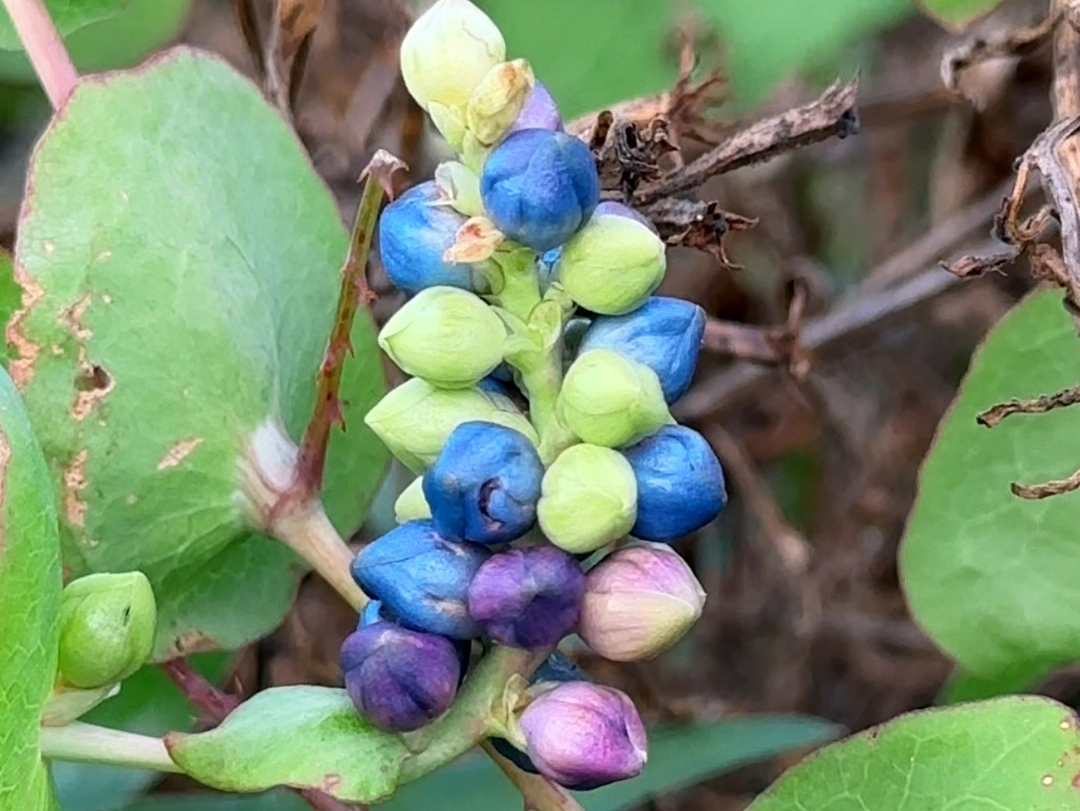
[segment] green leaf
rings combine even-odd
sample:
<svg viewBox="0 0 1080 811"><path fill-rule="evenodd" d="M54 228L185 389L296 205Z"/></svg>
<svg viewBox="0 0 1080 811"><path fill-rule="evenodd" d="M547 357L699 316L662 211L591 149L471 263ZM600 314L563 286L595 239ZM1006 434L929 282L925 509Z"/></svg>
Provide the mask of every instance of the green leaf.
<svg viewBox="0 0 1080 811"><path fill-rule="evenodd" d="M105 701L80 720L96 725L159 737L169 731L187 729L193 721L194 712L183 693L154 665L143 668L124 682L118 695ZM64 811L108 811L125 806L161 777L160 773L148 770L93 764L54 761L50 766L60 804ZM210 680L219 684L226 674L230 657L220 653L193 655L188 662Z"/></svg>
<svg viewBox="0 0 1080 811"><path fill-rule="evenodd" d="M940 705L956 704L983 700L1027 691L1036 692L1033 688L1040 678L1046 675L1046 667L1021 663L1018 667L995 674L991 677L983 677L959 670L953 673L939 694L936 703Z"/></svg>
<svg viewBox="0 0 1080 811"><path fill-rule="evenodd" d="M901 19L911 12L911 0L830 0L827 13L803 0L775 0L750 4L740 0L698 0L705 18L717 28L725 45L725 51L735 97L740 107L749 107L759 102L780 82L805 69L822 62L832 62L847 56L853 43ZM858 68L858 64L846 64L847 69Z"/></svg>
<svg viewBox="0 0 1080 811"><path fill-rule="evenodd" d="M178 48L139 70L84 79L42 139L31 164L16 248L16 274L30 305L13 323L21 351L10 367L25 396L59 493L65 564L74 576L93 571L142 571L151 579L160 611L154 657L244 644L277 626L291 601L301 565L286 547L252 532L237 496L240 461L251 433L267 420L280 421L297 440L312 410L315 377L333 317L348 238L334 200L316 174L295 135L250 83L215 57ZM380 398L384 385L371 319L361 313L351 336L356 356L347 364L342 386L348 432L335 431L329 453L325 502L332 521L346 535L357 526L381 479L387 452L362 422L362 414Z"/></svg>
<svg viewBox="0 0 1080 811"><path fill-rule="evenodd" d="M1001 402L1053 393L1078 383L1077 335L1057 292L1042 291L1023 300L991 332L976 353L955 401L938 429L938 438L921 468L917 499L909 518L899 557L901 580L912 613L921 626L970 673L987 678L1022 667L1036 668L1080 659L1080 549L1075 532L1080 515L1080 494L1076 493L1035 501L1021 499L1010 493L1010 482L1037 482L1066 477L1080 466L1080 411L1075 407L1038 415L1016 415L989 430L976 424L976 415Z"/></svg>
<svg viewBox="0 0 1080 811"><path fill-rule="evenodd" d="M924 809L949 809L953 811L987 811L991 809L1035 811L1060 811L1078 806L1077 783L1073 781L1080 769L1080 739L1076 716L1065 706L1040 697L1012 697L975 704L911 713L819 751L789 771L749 807L748 811L841 811L865 809L876 811L913 811Z"/></svg>
<svg viewBox="0 0 1080 811"><path fill-rule="evenodd" d="M478 0L478 4L492 17L504 34L509 58L527 57L539 79L546 85L558 102L563 115L566 119L628 99L657 93L669 87L676 78L675 50L671 47L674 19L671 4L651 0L545 0L542 13L535 4L511 0Z"/></svg>
<svg viewBox="0 0 1080 811"><path fill-rule="evenodd" d="M77 69L85 73L134 65L147 54L168 42L178 32L190 9L192 0L115 0L104 2L46 0L46 4L64 25L66 47ZM0 14L0 77L11 82L37 83L36 76L6 15Z"/></svg>
<svg viewBox="0 0 1080 811"><path fill-rule="evenodd" d="M61 580L57 520L46 465L17 392L7 374L0 372L0 720L0 808L41 811L56 807L49 776L40 756L39 737L42 710L56 677L58 625Z"/></svg>
<svg viewBox="0 0 1080 811"><path fill-rule="evenodd" d="M21 289L15 280L12 256L6 251L0 249L0 324L7 324L15 312L19 309L21 302ZM6 364L9 357L9 348L5 341L0 347L0 363Z"/></svg>
<svg viewBox="0 0 1080 811"><path fill-rule="evenodd" d="M239 707L217 729L197 735L169 734L165 739L171 756L188 774L207 786L225 791L254 792L280 785L318 788L339 799L356 802L374 802L389 796L396 788L402 761L410 754L399 736L376 729L358 714L344 690L310 686L273 688L259 693Z"/></svg>
<svg viewBox="0 0 1080 811"><path fill-rule="evenodd" d="M997 7L1005 0L917 0L918 4L926 14L954 31L961 31L974 22L993 11Z"/></svg>

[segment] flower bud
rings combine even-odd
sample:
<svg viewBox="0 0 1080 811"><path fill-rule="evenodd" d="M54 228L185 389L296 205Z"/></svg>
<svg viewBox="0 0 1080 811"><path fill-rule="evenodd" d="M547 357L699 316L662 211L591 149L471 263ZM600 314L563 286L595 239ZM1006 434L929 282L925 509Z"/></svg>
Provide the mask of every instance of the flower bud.
<svg viewBox="0 0 1080 811"><path fill-rule="evenodd" d="M589 571L578 632L582 639L599 655L613 661L642 661L654 658L677 642L700 617L706 596L700 584L685 561L668 546L657 544L636 544L615 551Z"/></svg>
<svg viewBox="0 0 1080 811"><path fill-rule="evenodd" d="M422 486L424 477L418 477L400 493L394 505L396 523L402 524L416 520L431 519L431 509L424 496Z"/></svg>
<svg viewBox="0 0 1080 811"><path fill-rule="evenodd" d="M637 520L631 532L634 537L649 541L671 542L703 526L716 518L728 501L721 466L713 450L701 434L684 426L668 425L633 447L624 449L623 453L633 469L638 485L638 509Z"/></svg>
<svg viewBox="0 0 1080 811"><path fill-rule="evenodd" d="M71 582L64 588L59 617L59 671L64 682L76 688L91 689L117 683L131 675L146 662L152 650L156 626L156 602L150 583L144 574L138 571L126 573L101 573L89 574Z"/></svg>
<svg viewBox="0 0 1080 811"><path fill-rule="evenodd" d="M616 352L651 368L658 375L666 402L672 403L685 393L691 384L703 338L705 323L705 311L697 305L677 298L651 297L638 309L623 316L601 316L596 318L583 337L579 351L606 349Z"/></svg>
<svg viewBox="0 0 1080 811"><path fill-rule="evenodd" d="M635 209L619 202L608 200L600 202L593 215L609 215L625 217L635 221L647 228L659 236L659 232L653 223L646 217Z"/></svg>
<svg viewBox="0 0 1080 811"><path fill-rule="evenodd" d="M612 688L579 681L560 684L532 701L521 715L520 724L529 756L541 774L567 788L581 790L591 789L636 776L643 768L647 758L645 729L633 704L625 694Z"/></svg>
<svg viewBox="0 0 1080 811"><path fill-rule="evenodd" d="M529 63L523 59L517 59L494 66L474 89L469 99L466 111L466 122L469 130L481 145L490 145L496 143L519 117L532 90L535 80Z"/></svg>
<svg viewBox="0 0 1080 811"><path fill-rule="evenodd" d="M473 388L452 390L437 388L419 378L413 378L392 390L366 415L365 422L404 465L418 474L435 461L453 430L463 422L474 421L491 422L518 430L534 442L538 442L535 431L529 422L507 397Z"/></svg>
<svg viewBox="0 0 1080 811"><path fill-rule="evenodd" d="M563 122L557 104L545 85L538 80L534 80L534 84L517 119L508 130L507 135L524 129L540 129L563 132Z"/></svg>
<svg viewBox="0 0 1080 811"><path fill-rule="evenodd" d="M481 192L485 208L497 227L509 237L539 252L544 252L563 244L589 219L599 200L599 179L591 152L583 142L565 133L529 128L510 135L492 150L485 163L481 178Z"/></svg>
<svg viewBox="0 0 1080 811"><path fill-rule="evenodd" d="M606 213L598 212L565 244L556 269L560 282L574 301L582 307L602 315L622 315L640 307L660 284L666 271L666 254L664 242L636 217L610 212Z"/></svg>
<svg viewBox="0 0 1080 811"><path fill-rule="evenodd" d="M414 293L428 287L448 286L481 292L487 291L486 263L454 264L445 261L444 255L456 242L459 229L465 224L467 218L454 210L442 196L435 181L428 181L409 190L387 206L379 219L379 243L380 257L387 276L394 286L407 293Z"/></svg>
<svg viewBox="0 0 1080 811"><path fill-rule="evenodd" d="M435 171L434 178L439 198L459 213L470 218L484 214L480 191L480 183L479 176L461 162L449 161L439 164Z"/></svg>
<svg viewBox="0 0 1080 811"><path fill-rule="evenodd" d="M354 558L351 568L353 578L369 597L383 602L382 611L390 613L397 622L409 628L461 640L479 636L482 628L469 614L467 608L467 592L470 581L480 566L491 554L482 547L448 540L438 535L430 521L413 521L397 527L364 548Z"/></svg>
<svg viewBox="0 0 1080 811"><path fill-rule="evenodd" d="M549 467L542 481L541 496L537 506L538 519L545 536L557 547L573 554L589 553L625 536L635 523L637 508L637 486L632 468L620 453L609 448L588 444L579 444L564 450Z"/></svg>
<svg viewBox="0 0 1080 811"><path fill-rule="evenodd" d="M585 585L585 577L576 561L564 552L547 545L514 549L493 555L477 571L468 589L469 613L483 625L487 635L497 643L519 648L530 649L553 646L576 626L578 618L581 598Z"/></svg>
<svg viewBox="0 0 1080 811"><path fill-rule="evenodd" d="M472 93L492 68L505 60L506 49L503 37L495 23L469 0L439 0L414 22L401 43L400 54L401 73L409 92L422 108L429 110L434 102L446 108L464 110Z"/></svg>
<svg viewBox="0 0 1080 811"><path fill-rule="evenodd" d="M348 694L359 712L376 726L387 731L407 732L420 728L446 712L455 697L460 679L461 667L457 651L450 641L434 634L416 632L382 620L349 634L342 646L340 660Z"/></svg>
<svg viewBox="0 0 1080 811"><path fill-rule="evenodd" d="M657 374L646 366L607 349L595 349L580 354L567 371L557 402L557 410L560 421L584 442L609 447L616 447L640 441L671 419Z"/></svg>
<svg viewBox="0 0 1080 811"><path fill-rule="evenodd" d="M544 469L535 446L529 438L514 429L487 422L465 422L454 429L435 463L423 477L423 494L431 508L435 529L445 537L483 544L505 543L518 538L533 527Z"/></svg>
<svg viewBox="0 0 1080 811"><path fill-rule="evenodd" d="M503 359L503 347L507 334L503 320L482 299L470 292L452 287L438 286L424 289L401 307L386 323L378 335L379 345L402 370L438 386L448 388L467 388L492 371Z"/></svg>

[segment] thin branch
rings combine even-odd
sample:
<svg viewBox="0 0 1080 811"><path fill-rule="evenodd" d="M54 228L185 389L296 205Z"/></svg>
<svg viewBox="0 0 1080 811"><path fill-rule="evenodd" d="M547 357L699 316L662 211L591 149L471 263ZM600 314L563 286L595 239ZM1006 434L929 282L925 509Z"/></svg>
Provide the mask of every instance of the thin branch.
<svg viewBox="0 0 1080 811"><path fill-rule="evenodd" d="M53 109L58 110L71 94L78 81L78 75L61 37L42 0L3 0L4 5Z"/></svg>
<svg viewBox="0 0 1080 811"><path fill-rule="evenodd" d="M1014 399L997 405L978 415L975 419L979 424L990 428L994 427L1008 417L1018 414L1042 414L1056 409L1070 406L1080 403L1080 386L1076 386L1050 395L1027 400Z"/></svg>
<svg viewBox="0 0 1080 811"><path fill-rule="evenodd" d="M213 725L220 724L240 702L234 697L218 689L193 668L184 659L173 659L159 666L185 695L190 703L199 710L207 721ZM362 807L345 804L325 793L314 789L292 789L317 811L365 811Z"/></svg>
<svg viewBox="0 0 1080 811"><path fill-rule="evenodd" d="M846 137L857 133L858 129L855 101L858 85L857 80L845 84L835 83L815 101L765 119L741 131L678 171L638 189L635 200L641 206L667 196L686 192L699 186L712 177L746 166L766 161L779 154L836 137Z"/></svg>
<svg viewBox="0 0 1080 811"><path fill-rule="evenodd" d="M1030 500L1038 500L1068 493L1080 489L1080 469L1066 479L1051 481L1036 485L1023 485L1015 482L1011 484L1011 492L1018 497Z"/></svg>
<svg viewBox="0 0 1080 811"><path fill-rule="evenodd" d="M347 357L352 351L350 335L357 309L374 301L374 295L368 286L366 270L371 243L383 197L392 195L392 174L406 167L401 161L386 151L378 150L360 178L366 181L355 219L350 247L342 271L342 281L337 312L323 360L318 373L315 409L300 446L296 469L297 477L292 497L302 501L310 500L321 488L327 448L331 427L336 424L343 425L341 404L338 395L343 368Z"/></svg>
<svg viewBox="0 0 1080 811"><path fill-rule="evenodd" d="M170 757L162 739L76 721L62 726L41 728L40 746L44 757L58 760L123 766L150 769L167 773L183 773L182 769Z"/></svg>

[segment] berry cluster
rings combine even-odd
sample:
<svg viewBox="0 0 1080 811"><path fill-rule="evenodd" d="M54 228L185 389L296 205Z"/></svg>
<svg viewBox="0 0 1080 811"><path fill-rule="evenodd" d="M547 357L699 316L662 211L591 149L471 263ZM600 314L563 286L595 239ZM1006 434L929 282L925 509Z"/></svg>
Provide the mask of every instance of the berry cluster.
<svg viewBox="0 0 1080 811"><path fill-rule="evenodd" d="M351 575L372 600L340 653L347 688L359 711L382 729L415 731L446 712L466 676L474 643L504 645L552 655L535 673L526 704L496 746L521 766L571 788L591 788L635 775L645 763L645 730L629 698L616 690L593 684L553 649L573 632L600 655L618 662L650 659L676 642L700 616L705 595L688 566L667 544L713 521L727 501L720 464L703 436L673 421L668 406L689 388L702 339L705 313L693 303L653 295L666 270L665 246L649 222L624 204L602 201L594 158L582 141L566 133L554 101L524 60L505 61L505 42L493 22L467 0L441 0L417 20L402 44L401 63L406 85L462 160L441 164L434 179L412 189L387 207L380 220L380 257L391 281L411 297L379 333L381 348L412 378L388 394L367 416L368 425L418 478L395 504L399 526L363 549L354 560Z"/></svg>

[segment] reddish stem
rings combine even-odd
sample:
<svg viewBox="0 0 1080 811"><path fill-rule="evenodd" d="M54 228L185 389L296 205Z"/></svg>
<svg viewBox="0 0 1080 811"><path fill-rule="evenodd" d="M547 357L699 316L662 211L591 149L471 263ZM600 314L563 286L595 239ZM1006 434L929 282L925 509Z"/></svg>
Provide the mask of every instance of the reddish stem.
<svg viewBox="0 0 1080 811"><path fill-rule="evenodd" d="M2 0L11 20L54 111L59 109L71 94L78 80L78 75L61 37L42 0Z"/></svg>
<svg viewBox="0 0 1080 811"><path fill-rule="evenodd" d="M185 659L173 659L159 666L185 695L190 703L200 711L207 721L214 725L220 724L241 702L234 696L219 690L197 671ZM364 807L348 805L319 790L313 789L292 789L317 811L365 811Z"/></svg>
<svg viewBox="0 0 1080 811"><path fill-rule="evenodd" d="M355 219L350 247L342 269L342 281L336 316L317 379L317 392L314 411L301 443L296 467L297 475L290 497L301 503L308 501L318 493L321 487L330 431L335 423L343 426L342 409L338 395L342 373L346 359L353 351L350 336L355 315L360 306L369 304L375 297L367 283L366 270L371 243L383 196L392 194L391 178L394 172L405 167L401 161L383 150L378 150L360 177L366 181Z"/></svg>

